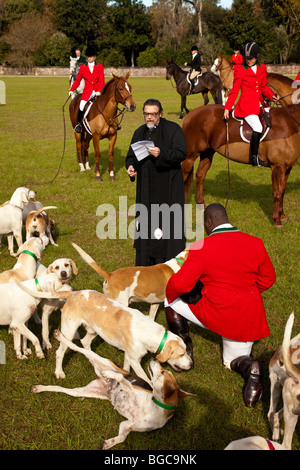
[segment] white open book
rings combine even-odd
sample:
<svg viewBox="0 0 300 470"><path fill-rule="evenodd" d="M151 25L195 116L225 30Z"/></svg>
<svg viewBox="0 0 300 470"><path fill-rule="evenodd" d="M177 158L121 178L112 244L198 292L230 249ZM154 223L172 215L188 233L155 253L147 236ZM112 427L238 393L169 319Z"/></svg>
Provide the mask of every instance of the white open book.
<svg viewBox="0 0 300 470"><path fill-rule="evenodd" d="M153 141L147 140L143 141L139 141L135 143L131 144L131 148L132 148L138 161L140 161L149 156L148 148L151 148L155 146Z"/></svg>

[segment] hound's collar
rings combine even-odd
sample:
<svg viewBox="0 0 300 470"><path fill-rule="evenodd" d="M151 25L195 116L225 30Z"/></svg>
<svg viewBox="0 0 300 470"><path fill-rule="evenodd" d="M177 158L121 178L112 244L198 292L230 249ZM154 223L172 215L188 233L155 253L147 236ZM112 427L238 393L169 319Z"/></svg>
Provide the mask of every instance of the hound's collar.
<svg viewBox="0 0 300 470"><path fill-rule="evenodd" d="M43 291L39 283L38 278L35 278L35 283L36 287L39 292L43 292Z"/></svg>
<svg viewBox="0 0 300 470"><path fill-rule="evenodd" d="M23 250L21 253L21 254L24 253L28 254L34 258L37 263L38 261L38 260L37 256L33 253L27 250Z"/></svg>
<svg viewBox="0 0 300 470"><path fill-rule="evenodd" d="M157 352L161 352L165 344L167 337L168 332L166 330L159 346L157 350Z"/></svg>
<svg viewBox="0 0 300 470"><path fill-rule="evenodd" d="M152 399L155 404L164 409L169 410L175 410L176 408L176 406L170 406L163 403L159 401L153 396Z"/></svg>
<svg viewBox="0 0 300 470"><path fill-rule="evenodd" d="M184 261L176 257L175 256L175 260L181 265L185 264L184 263Z"/></svg>

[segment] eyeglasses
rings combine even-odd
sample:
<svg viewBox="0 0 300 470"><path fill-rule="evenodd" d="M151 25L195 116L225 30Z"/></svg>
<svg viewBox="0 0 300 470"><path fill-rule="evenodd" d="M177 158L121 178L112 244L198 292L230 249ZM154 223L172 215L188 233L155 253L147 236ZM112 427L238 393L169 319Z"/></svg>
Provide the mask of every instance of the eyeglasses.
<svg viewBox="0 0 300 470"><path fill-rule="evenodd" d="M146 117L147 116L153 117L157 117L159 114L159 112L153 113L142 112L144 113L142 114Z"/></svg>

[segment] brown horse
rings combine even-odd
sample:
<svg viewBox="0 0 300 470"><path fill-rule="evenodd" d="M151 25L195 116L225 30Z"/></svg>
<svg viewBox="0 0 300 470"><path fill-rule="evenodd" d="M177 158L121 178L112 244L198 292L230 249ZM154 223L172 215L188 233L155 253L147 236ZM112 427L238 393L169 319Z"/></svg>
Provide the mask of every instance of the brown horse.
<svg viewBox="0 0 300 470"><path fill-rule="evenodd" d="M295 104L297 98L299 103L300 88L298 86L298 90L292 86L294 81L288 77L281 74L275 73L267 73L267 79L268 85L274 93L276 93L281 100L277 103L284 105ZM223 104L225 104L225 97L228 97L228 95L233 86L234 72L230 65L223 55L218 55L211 69L212 73L219 73L223 91L224 91L223 100Z"/></svg>
<svg viewBox="0 0 300 470"><path fill-rule="evenodd" d="M231 160L249 165L249 144L243 141L240 136L240 122L236 121L231 114L228 123L228 133L223 119L224 107L219 105L212 105L199 107L191 111L185 119L182 127L187 143L187 157L182 164L182 168L185 184L185 193L187 199L191 191L193 179L193 164L200 154L200 160L196 175L197 188L196 193L197 204L204 204L203 184L207 173L212 163L213 156L216 151ZM283 221L287 220L283 208L283 200L288 178L292 168L299 160L300 150L300 103L282 108L280 107L271 109L272 126L259 147L260 158L266 161L268 166L272 171L273 201L273 218L276 228L281 228Z"/></svg>
<svg viewBox="0 0 300 470"><path fill-rule="evenodd" d="M84 125L85 129L81 134L75 132L77 155L78 162L82 172L89 168L88 157L88 150L91 139L93 140L95 155L95 171L97 180L102 181L99 164L100 158L99 141L107 137L109 141L109 150L108 154L109 160L109 172L111 180L115 180L113 168L114 151L114 147L117 137L117 132L119 128L119 116L126 110L134 112L136 105L131 94L131 86L127 81L129 73L123 77L119 77L112 74L113 78L105 84L101 91L101 95L94 100L86 119L88 126ZM77 125L77 114L81 95L77 95L71 102L69 107L70 117L73 128ZM118 111L118 104L125 106L123 111Z"/></svg>
<svg viewBox="0 0 300 470"><path fill-rule="evenodd" d="M220 78L212 72L205 72L196 79L196 82L194 87L193 94L202 93L205 105L209 104L208 92L210 92L216 104L222 104L222 91ZM187 114L189 111L186 105L186 98L190 93L191 86L188 80L189 72L185 71L174 62L172 61L167 61L166 70L166 79L170 80L173 75L176 85L176 90L181 96L181 111L179 119L183 119L183 110L185 110Z"/></svg>

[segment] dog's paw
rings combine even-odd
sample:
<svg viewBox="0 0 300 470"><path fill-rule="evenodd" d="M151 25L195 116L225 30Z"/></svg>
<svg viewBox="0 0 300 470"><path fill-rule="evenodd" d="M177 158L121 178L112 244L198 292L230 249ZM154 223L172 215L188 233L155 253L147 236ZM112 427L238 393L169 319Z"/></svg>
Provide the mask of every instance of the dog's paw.
<svg viewBox="0 0 300 470"><path fill-rule="evenodd" d="M42 390L40 390L40 386L39 385L35 385L31 387L30 392L33 393L38 393Z"/></svg>

